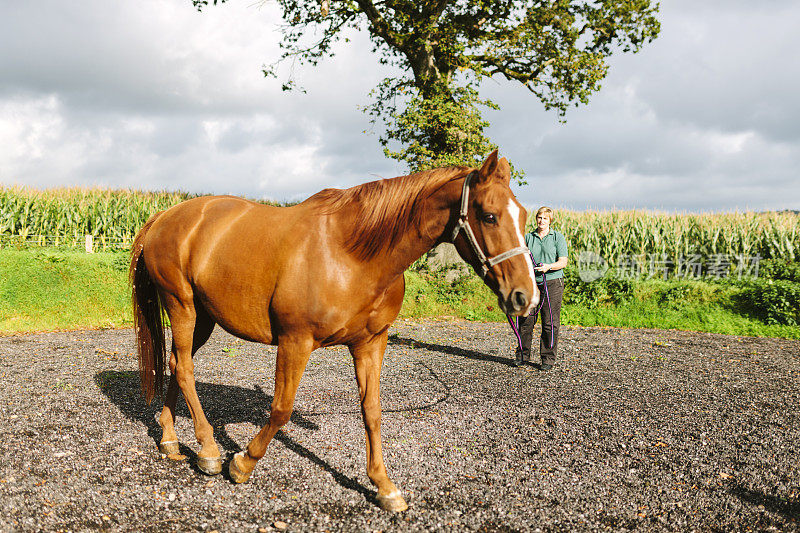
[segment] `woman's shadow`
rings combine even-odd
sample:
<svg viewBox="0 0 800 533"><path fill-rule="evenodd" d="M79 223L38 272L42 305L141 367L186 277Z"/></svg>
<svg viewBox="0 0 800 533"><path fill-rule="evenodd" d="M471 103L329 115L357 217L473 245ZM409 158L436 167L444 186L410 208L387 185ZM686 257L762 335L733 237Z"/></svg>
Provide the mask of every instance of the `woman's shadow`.
<svg viewBox="0 0 800 533"><path fill-rule="evenodd" d="M205 412L213 413L215 422L214 431L216 440L228 454L224 471L227 478L227 464L234 453L241 451L241 447L229 436L225 428L227 424L248 422L259 428L265 424L273 397L267 394L257 385L252 389L231 385L224 385L196 382L197 393L202 399ZM157 444L161 437L161 429L156 419L156 413L161 410L156 401L147 406L141 394L139 373L135 371L119 371L107 370L95 374L94 381L103 394L129 419L142 423L148 430L148 434ZM343 487L363 494L367 500L375 503L374 492L355 480L341 473L309 449L290 438L285 432L280 431L273 437L299 456L309 460L330 474ZM320 428L315 422L295 411L289 421L305 429L315 431ZM181 443L181 453L189 457L192 465L196 470L196 453L187 446ZM190 417L185 402L179 401L176 408L176 416Z"/></svg>

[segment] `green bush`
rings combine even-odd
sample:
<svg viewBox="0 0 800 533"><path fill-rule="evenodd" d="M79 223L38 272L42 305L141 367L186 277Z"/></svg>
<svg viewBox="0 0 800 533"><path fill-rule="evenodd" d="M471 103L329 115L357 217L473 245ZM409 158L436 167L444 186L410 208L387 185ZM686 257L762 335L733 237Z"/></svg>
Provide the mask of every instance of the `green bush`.
<svg viewBox="0 0 800 533"><path fill-rule="evenodd" d="M759 265L759 277L775 280L785 280L800 283L800 262L792 261L785 259L779 259L766 259L761 261Z"/></svg>
<svg viewBox="0 0 800 533"><path fill-rule="evenodd" d="M781 279L776 280L768 279L758 279L747 285L736 297L737 303L742 306L743 310L771 325L784 325L795 326L800 325L800 283Z"/></svg>
<svg viewBox="0 0 800 533"><path fill-rule="evenodd" d="M473 320L503 320L503 315L497 305L497 298L483 283L481 279L474 275L464 275L448 282L444 272L407 271L405 275L406 281L406 289L401 317L435 316L456 316Z"/></svg>
<svg viewBox="0 0 800 533"><path fill-rule="evenodd" d="M604 277L590 282L586 282L580 279L577 269L568 267L564 271L564 280L565 286L563 303L594 307L602 305L615 305L627 301L633 296L634 288L634 282L630 279L614 276L612 271L607 272Z"/></svg>

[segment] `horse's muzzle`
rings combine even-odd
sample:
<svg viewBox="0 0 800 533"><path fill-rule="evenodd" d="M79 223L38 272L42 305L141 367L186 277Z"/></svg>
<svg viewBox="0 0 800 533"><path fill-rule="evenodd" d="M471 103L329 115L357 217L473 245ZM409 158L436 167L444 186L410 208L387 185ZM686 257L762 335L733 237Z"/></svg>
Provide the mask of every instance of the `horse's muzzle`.
<svg viewBox="0 0 800 533"><path fill-rule="evenodd" d="M511 291L506 298L498 298L501 309L508 315L516 316L528 314L539 302L540 294L538 290L534 290L534 294L532 297L524 290L516 289Z"/></svg>

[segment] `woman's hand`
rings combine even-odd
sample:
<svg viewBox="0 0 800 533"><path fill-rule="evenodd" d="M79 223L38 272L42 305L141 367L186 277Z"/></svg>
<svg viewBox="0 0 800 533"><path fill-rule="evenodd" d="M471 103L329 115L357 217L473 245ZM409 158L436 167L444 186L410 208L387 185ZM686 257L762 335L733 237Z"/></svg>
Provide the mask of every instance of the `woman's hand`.
<svg viewBox="0 0 800 533"><path fill-rule="evenodd" d="M565 268L568 263L568 257L561 257L554 263L548 264L544 264L544 263L534 269L538 272L543 273L550 271L554 271Z"/></svg>

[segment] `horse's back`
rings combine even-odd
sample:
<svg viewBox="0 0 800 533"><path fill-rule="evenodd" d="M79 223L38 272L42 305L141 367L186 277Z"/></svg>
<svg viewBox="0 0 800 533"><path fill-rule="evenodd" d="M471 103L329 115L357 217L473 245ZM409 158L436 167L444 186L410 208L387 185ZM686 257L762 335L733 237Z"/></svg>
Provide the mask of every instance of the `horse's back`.
<svg viewBox="0 0 800 533"><path fill-rule="evenodd" d="M199 197L185 201L161 213L151 226L144 242L145 257L151 274L157 274L160 270L178 267L190 276L192 269L196 267L200 258L212 248L218 246L226 234L236 226L236 221L245 217L257 206L252 202L234 197Z"/></svg>
<svg viewBox="0 0 800 533"><path fill-rule="evenodd" d="M254 210L268 212L275 209L281 209L275 207L257 203L246 199L234 196L204 196L190 199L182 202L164 211L154 224L154 226L170 227L169 231L175 231L179 228L187 228L202 225L206 226L223 225Z"/></svg>
<svg viewBox="0 0 800 533"><path fill-rule="evenodd" d="M267 241L284 236L295 216L290 216L291 209L266 205L233 196L206 196L187 200L163 212L154 222L149 232L145 246L167 248L184 255L188 253L197 254L202 250L225 245L234 241L238 246Z"/></svg>

